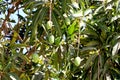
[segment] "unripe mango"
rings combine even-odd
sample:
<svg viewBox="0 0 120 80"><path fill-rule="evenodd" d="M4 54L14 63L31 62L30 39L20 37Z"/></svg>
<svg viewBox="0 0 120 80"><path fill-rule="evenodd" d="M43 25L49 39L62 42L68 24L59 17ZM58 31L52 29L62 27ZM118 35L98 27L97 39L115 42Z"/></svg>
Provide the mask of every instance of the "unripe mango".
<svg viewBox="0 0 120 80"><path fill-rule="evenodd" d="M47 23L47 29L51 29L53 25L53 22L49 20Z"/></svg>
<svg viewBox="0 0 120 80"><path fill-rule="evenodd" d="M74 60L74 64L77 66L79 66L80 65L81 59L80 57L76 57Z"/></svg>
<svg viewBox="0 0 120 80"><path fill-rule="evenodd" d="M54 38L55 40L54 35L50 35L48 38L50 43L53 44L54 42Z"/></svg>

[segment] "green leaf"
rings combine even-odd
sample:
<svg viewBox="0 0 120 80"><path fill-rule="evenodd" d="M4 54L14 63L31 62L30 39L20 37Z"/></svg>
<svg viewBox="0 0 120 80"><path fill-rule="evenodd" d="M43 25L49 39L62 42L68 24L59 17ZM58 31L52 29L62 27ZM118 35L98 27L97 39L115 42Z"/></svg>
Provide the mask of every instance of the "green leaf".
<svg viewBox="0 0 120 80"><path fill-rule="evenodd" d="M68 8L67 4L67 1L70 1L68 0L62 0L61 3L62 3L62 7L63 11L67 11L67 6Z"/></svg>
<svg viewBox="0 0 120 80"><path fill-rule="evenodd" d="M85 34L94 36L94 38L98 38L98 34L96 28L94 28L94 25L89 24L91 23L85 22L87 23L87 27L85 31L82 32Z"/></svg>
<svg viewBox="0 0 120 80"><path fill-rule="evenodd" d="M58 31L60 37L62 34L61 29L58 21L54 13L52 13L52 20L55 27L56 31Z"/></svg>
<svg viewBox="0 0 120 80"><path fill-rule="evenodd" d="M90 46L88 47L92 46L90 47L94 46L99 45L99 42L97 41L92 41L88 42L85 46Z"/></svg>
<svg viewBox="0 0 120 80"><path fill-rule="evenodd" d="M0 63L0 70L3 70L3 66L1 62Z"/></svg>
<svg viewBox="0 0 120 80"><path fill-rule="evenodd" d="M25 44L11 44L10 47L11 49L18 48L22 48L28 46Z"/></svg>
<svg viewBox="0 0 120 80"><path fill-rule="evenodd" d="M97 50L96 47L83 47L81 51L82 52L86 51Z"/></svg>
<svg viewBox="0 0 120 80"><path fill-rule="evenodd" d="M18 37L18 33L15 31L14 30L13 36L11 41L10 46L14 44Z"/></svg>
<svg viewBox="0 0 120 80"><path fill-rule="evenodd" d="M27 74L23 73L20 75L20 79L23 80L30 80L30 78Z"/></svg>
<svg viewBox="0 0 120 80"><path fill-rule="evenodd" d="M8 74L11 79L12 80L20 80L20 79L15 73L9 72Z"/></svg>
<svg viewBox="0 0 120 80"><path fill-rule="evenodd" d="M47 7L43 7L42 9L37 11L34 15L33 17L33 21L31 26L32 32L30 40L30 42L34 42L34 41L37 37L37 30L38 24L41 24L43 20L44 19L46 14L45 14L47 11Z"/></svg>
<svg viewBox="0 0 120 80"><path fill-rule="evenodd" d="M71 35L73 34L75 30L76 20L68 27L68 34Z"/></svg>
<svg viewBox="0 0 120 80"><path fill-rule="evenodd" d="M5 66L3 70L3 71L7 71L11 68L12 64L10 61L5 65Z"/></svg>
<svg viewBox="0 0 120 80"><path fill-rule="evenodd" d="M51 59L52 57L52 62L55 69L59 70L59 63L58 65L59 61L60 58L58 57L58 53L53 52L52 55ZM57 62L57 63L56 64L56 62Z"/></svg>
<svg viewBox="0 0 120 80"><path fill-rule="evenodd" d="M2 44L0 44L0 57L3 64L4 62L5 58L4 60L5 55L4 52L4 48Z"/></svg>
<svg viewBox="0 0 120 80"><path fill-rule="evenodd" d="M83 0L78 1L80 2L80 6L83 11L85 10L85 1Z"/></svg>
<svg viewBox="0 0 120 80"><path fill-rule="evenodd" d="M94 62L95 58L99 55L96 54L94 54L90 56L89 57L86 62L84 68L87 69L93 64L94 64Z"/></svg>
<svg viewBox="0 0 120 80"><path fill-rule="evenodd" d="M19 54L19 57L24 60L24 61L29 63L30 61L27 57L27 56L23 54Z"/></svg>
<svg viewBox="0 0 120 80"><path fill-rule="evenodd" d="M58 46L60 43L61 38L60 37L56 37L58 38L55 38L55 44Z"/></svg>
<svg viewBox="0 0 120 80"><path fill-rule="evenodd" d="M54 7L54 11L52 11L56 14L58 14L63 21L64 24L64 20L63 13L59 11L60 10ZM64 0L64 1L65 1L66 0Z"/></svg>
<svg viewBox="0 0 120 80"><path fill-rule="evenodd" d="M120 70L116 68L112 67L109 68L115 72L120 75Z"/></svg>

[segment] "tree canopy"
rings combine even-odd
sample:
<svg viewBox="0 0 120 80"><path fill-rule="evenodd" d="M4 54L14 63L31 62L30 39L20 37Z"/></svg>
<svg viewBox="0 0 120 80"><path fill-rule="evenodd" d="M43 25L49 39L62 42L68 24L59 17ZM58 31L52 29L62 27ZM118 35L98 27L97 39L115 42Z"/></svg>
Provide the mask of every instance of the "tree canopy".
<svg viewBox="0 0 120 80"><path fill-rule="evenodd" d="M120 0L0 0L0 59L0 80L119 80L120 78Z"/></svg>

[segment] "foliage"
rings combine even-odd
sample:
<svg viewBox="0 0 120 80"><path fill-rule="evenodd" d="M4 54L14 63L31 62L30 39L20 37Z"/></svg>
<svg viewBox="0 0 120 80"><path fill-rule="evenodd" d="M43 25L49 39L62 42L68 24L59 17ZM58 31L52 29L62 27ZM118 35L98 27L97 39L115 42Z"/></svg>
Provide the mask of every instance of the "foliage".
<svg viewBox="0 0 120 80"><path fill-rule="evenodd" d="M42 80L120 80L120 57L119 52L120 46L120 26L119 28L120 22L120 0L0 0L0 14L4 16L0 16L0 33L1 31L0 38L0 79L3 80ZM13 20L11 17L12 14L16 15L17 11L17 20ZM21 9L25 13L23 14L19 13Z"/></svg>

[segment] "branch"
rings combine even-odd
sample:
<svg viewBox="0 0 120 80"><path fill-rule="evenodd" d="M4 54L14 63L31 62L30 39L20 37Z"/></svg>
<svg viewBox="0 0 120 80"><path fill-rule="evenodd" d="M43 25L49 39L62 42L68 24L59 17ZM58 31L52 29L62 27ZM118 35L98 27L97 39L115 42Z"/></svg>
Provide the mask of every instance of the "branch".
<svg viewBox="0 0 120 80"><path fill-rule="evenodd" d="M21 1L22 0L16 0L18 1L11 3L13 4L12 8L9 8L7 12L8 12L6 16L4 21L3 22L1 30L4 31L5 34L8 34L8 29L7 24L6 24L9 19L11 14L15 12L15 11L19 9L20 8L18 8Z"/></svg>

